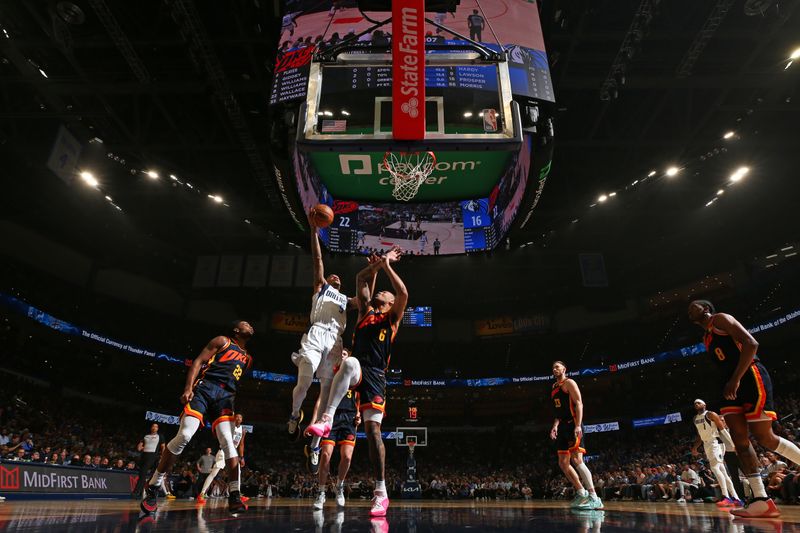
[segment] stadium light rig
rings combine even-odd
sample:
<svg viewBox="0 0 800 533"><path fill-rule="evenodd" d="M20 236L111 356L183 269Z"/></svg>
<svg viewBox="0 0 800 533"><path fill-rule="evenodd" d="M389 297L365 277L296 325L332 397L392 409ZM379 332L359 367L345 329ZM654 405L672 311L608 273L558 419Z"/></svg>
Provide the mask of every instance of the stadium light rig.
<svg viewBox="0 0 800 533"><path fill-rule="evenodd" d="M667 169L665 173L667 177L673 177L678 174L680 168L673 166Z"/></svg>
<svg viewBox="0 0 800 533"><path fill-rule="evenodd" d="M748 174L750 169L744 166L738 168L730 177L730 181L735 183L739 181L747 174Z"/></svg>
<svg viewBox="0 0 800 533"><path fill-rule="evenodd" d="M733 131L728 131L723 135L723 139L728 140L734 137L735 136L735 132Z"/></svg>
<svg viewBox="0 0 800 533"><path fill-rule="evenodd" d="M152 179L158 179L159 177L159 173L153 170L149 170L145 172L146 175Z"/></svg>
<svg viewBox="0 0 800 533"><path fill-rule="evenodd" d="M80 172L80 176L84 182L88 185L92 187L97 188L99 184L98 180L93 176L93 174L87 171Z"/></svg>

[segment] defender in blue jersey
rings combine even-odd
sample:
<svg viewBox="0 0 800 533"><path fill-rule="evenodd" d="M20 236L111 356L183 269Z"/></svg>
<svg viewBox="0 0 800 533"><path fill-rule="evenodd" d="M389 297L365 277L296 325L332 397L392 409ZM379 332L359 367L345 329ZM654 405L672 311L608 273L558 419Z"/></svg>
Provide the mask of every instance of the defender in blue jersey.
<svg viewBox="0 0 800 533"><path fill-rule="evenodd" d="M741 470L745 473L754 496L744 508L730 510L733 515L746 518L770 518L779 516L780 512L766 493L760 473L758 459L750 440L751 432L759 444L800 465L800 449L793 443L774 434L771 424L778 418L773 408L772 383L768 373L757 354L759 344L750 333L732 315L716 312L712 303L706 300L696 300L690 303L688 310L689 319L704 329L704 343L710 359L719 370L719 393L718 400L722 406L720 410L730 431L740 463Z"/></svg>
<svg viewBox="0 0 800 533"><path fill-rule="evenodd" d="M239 320L233 323L228 335L213 338L193 362L187 375L185 388L180 399L184 406L178 433L168 444L146 489L146 495L140 506L143 515L152 515L157 509L157 494L165 476L203 422L207 420L212 422L212 430L219 440L220 448L224 453L228 469L229 489L229 511L233 514L241 513L247 509L241 498L238 476L234 475L239 464L238 453L233 437L234 401L239 381L251 368L253 359L246 350L246 344L253 336L254 330L248 322Z"/></svg>

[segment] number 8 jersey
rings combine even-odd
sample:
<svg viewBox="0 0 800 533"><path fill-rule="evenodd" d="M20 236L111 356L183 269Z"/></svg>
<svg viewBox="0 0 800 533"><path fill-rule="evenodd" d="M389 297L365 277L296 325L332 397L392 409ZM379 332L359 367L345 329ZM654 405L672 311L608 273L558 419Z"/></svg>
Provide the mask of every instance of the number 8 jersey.
<svg viewBox="0 0 800 533"><path fill-rule="evenodd" d="M227 342L208 362L200 374L199 381L207 381L223 385L226 390L236 391L238 382L245 372L249 370L252 365L252 357L242 348L229 338L227 338Z"/></svg>
<svg viewBox="0 0 800 533"><path fill-rule="evenodd" d="M741 345L735 341L732 337L723 331L713 326L713 317L708 329L704 335L703 341L711 360L719 366L727 371L728 376L733 374L739 362L741 351ZM757 354L752 362L760 362Z"/></svg>

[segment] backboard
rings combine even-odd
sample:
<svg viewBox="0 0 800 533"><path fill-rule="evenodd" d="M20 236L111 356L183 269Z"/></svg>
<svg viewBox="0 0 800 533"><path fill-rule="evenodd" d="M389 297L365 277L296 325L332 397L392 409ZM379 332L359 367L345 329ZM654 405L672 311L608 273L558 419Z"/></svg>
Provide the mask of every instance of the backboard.
<svg viewBox="0 0 800 533"><path fill-rule="evenodd" d="M518 112L512 100L507 62L481 58L478 53L448 52L433 50L426 54L425 81L425 143L447 150L450 144L479 143L496 143L494 148L513 150L521 141ZM297 139L306 150L325 149L326 143L341 143L345 141L358 141L353 145L392 140L392 67L390 54L356 53L342 53L331 63L312 61L301 137Z"/></svg>

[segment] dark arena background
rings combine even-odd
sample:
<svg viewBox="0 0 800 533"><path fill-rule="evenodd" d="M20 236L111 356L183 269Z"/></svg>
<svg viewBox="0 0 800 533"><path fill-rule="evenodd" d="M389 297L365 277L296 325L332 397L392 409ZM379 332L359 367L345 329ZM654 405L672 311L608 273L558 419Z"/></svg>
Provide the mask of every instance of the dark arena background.
<svg viewBox="0 0 800 533"><path fill-rule="evenodd" d="M291 531L800 532L800 260L800 0L33 0L0 2L0 531ZM330 206L334 218L327 228L309 224L308 212L321 213Z"/></svg>

